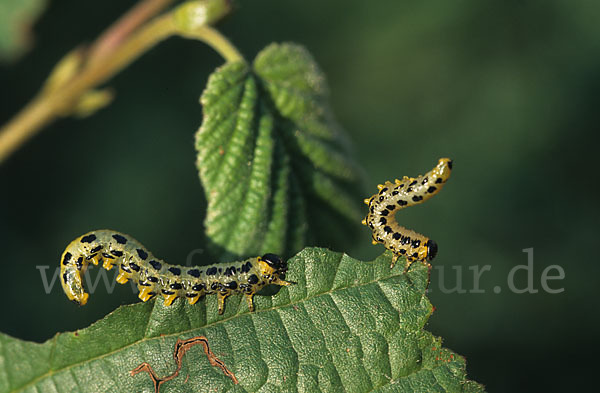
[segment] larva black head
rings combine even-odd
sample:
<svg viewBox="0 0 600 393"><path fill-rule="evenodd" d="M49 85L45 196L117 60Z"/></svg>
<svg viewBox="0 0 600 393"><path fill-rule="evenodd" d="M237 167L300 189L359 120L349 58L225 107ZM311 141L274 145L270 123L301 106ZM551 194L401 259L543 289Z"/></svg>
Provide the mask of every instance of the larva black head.
<svg viewBox="0 0 600 393"><path fill-rule="evenodd" d="M430 261L434 259L437 254L438 250L438 247L436 242L432 240L428 240L427 245L427 259Z"/></svg>
<svg viewBox="0 0 600 393"><path fill-rule="evenodd" d="M271 253L267 253L260 258L265 262L272 268L275 270L280 273L285 273L287 270L287 263L280 258L280 257L276 255Z"/></svg>

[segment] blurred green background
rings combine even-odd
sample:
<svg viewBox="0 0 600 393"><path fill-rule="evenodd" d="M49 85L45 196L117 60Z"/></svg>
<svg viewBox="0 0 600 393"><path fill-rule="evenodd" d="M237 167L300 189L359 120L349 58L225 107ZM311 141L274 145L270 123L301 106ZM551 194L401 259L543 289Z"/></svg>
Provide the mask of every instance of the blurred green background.
<svg viewBox="0 0 600 393"><path fill-rule="evenodd" d="M430 298L436 309L426 329L445 338L445 345L466 357L468 376L486 385L489 391L571 391L593 372L594 335L598 332L597 292L599 268L597 253L599 210L597 200L598 99L600 94L600 3L589 1L326 1L240 0L237 11L218 26L249 59L271 41L293 41L307 46L328 77L335 114L354 141L356 158L366 169L369 184L361 198L374 194L377 183L405 175L416 175L432 168L440 156L455 159L454 174L441 194L424 205L404 211L397 218L404 224L437 240L440 250L432 275ZM111 228L133 235L158 256L172 263L184 264L190 253L194 264L209 263L203 256L203 222L206 203L194 164L193 135L201 121L202 109L197 102L210 72L223 62L216 53L199 42L171 39L152 50L109 83L117 92L116 102L87 120L65 119L52 124L0 166L0 265L6 282L1 331L26 340L44 341L58 332L83 328L120 305L138 301L130 286L118 286L110 296L102 284L86 307L79 308L67 301L58 282L46 296L38 266L48 266L45 272L51 280L64 247L75 237L93 229ZM94 2L52 1L33 29L35 37L31 51L14 63L0 65L1 106L0 122L4 123L35 94L53 65L69 50L91 40L135 2ZM533 283L538 293L512 294L506 281L512 267L528 263L524 248L533 248ZM356 257L371 259L383 251L382 246L371 246L369 230L363 228L363 236L343 250ZM561 265L566 278L549 282L552 288L565 288L560 294L547 294L540 285L541 272L549 265ZM469 293L473 288L473 267L491 266L478 283L482 293ZM528 285L524 271L515 274L517 288ZM459 284L467 293L443 291Z"/></svg>

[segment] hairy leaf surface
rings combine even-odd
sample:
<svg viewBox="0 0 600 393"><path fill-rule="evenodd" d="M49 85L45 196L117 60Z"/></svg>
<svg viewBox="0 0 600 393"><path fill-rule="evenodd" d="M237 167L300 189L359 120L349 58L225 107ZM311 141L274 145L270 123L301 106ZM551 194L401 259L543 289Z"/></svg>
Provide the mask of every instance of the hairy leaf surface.
<svg viewBox="0 0 600 393"><path fill-rule="evenodd" d="M289 256L306 244L308 232L328 245L329 233L319 224L323 221L339 221L340 216L359 223L361 194L356 192L359 171L350 158L345 137L329 111L324 77L306 50L296 45L287 44L279 45L273 44L259 53L252 67L242 62L227 64L212 74L201 99L204 111L203 123L196 136L197 164L208 202L205 224L208 237L226 252L239 256L249 256L270 252Z"/></svg>
<svg viewBox="0 0 600 393"><path fill-rule="evenodd" d="M256 312L250 313L242 296L233 296L228 300L224 316L217 314L216 296L210 296L192 307L180 299L167 308L161 300L121 307L90 327L74 332L62 333L42 344L27 342L0 335L0 392L151 392L154 386L146 373L130 376L130 371L143 362L148 362L160 377L174 372L173 350L176 340L202 335L207 337L213 352L240 381L236 386L219 368L211 366L200 346L191 349L183 356L183 367L178 377L164 384L160 392L333 392L483 392L483 386L466 379L464 358L441 346L441 340L423 329L433 309L425 294L428 277L427 267L416 262L407 275L402 273L402 262L390 270L390 254L386 253L372 262L362 262L342 254L319 248L307 248L290 260L287 278L297 284L282 288L273 295L256 296Z"/></svg>

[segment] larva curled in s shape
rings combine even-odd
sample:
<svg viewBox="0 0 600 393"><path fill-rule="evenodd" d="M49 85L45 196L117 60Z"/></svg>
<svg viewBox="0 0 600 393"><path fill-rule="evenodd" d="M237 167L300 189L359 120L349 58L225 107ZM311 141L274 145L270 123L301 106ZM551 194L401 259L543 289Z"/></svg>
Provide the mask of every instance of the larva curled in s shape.
<svg viewBox="0 0 600 393"><path fill-rule="evenodd" d="M268 254L238 262L229 262L199 267L190 267L170 265L156 258L137 241L129 236L112 230L96 230L74 239L64 251L61 258L61 283L64 291L69 299L80 305L86 305L89 295L83 287L83 275L90 262L97 266L100 262L104 268L109 270L116 265L119 271L116 281L124 285L129 279L137 283L140 300L146 301L159 294L163 296L165 305L170 306L177 297L186 298L190 304L195 304L204 294L217 294L219 315L223 313L226 298L231 294L242 293L246 298L250 311L254 311L253 300L254 294L267 285L272 284L283 286L293 284L282 279L287 270L287 263L274 254Z"/></svg>
<svg viewBox="0 0 600 393"><path fill-rule="evenodd" d="M383 184L378 185L379 192L363 201L369 206L369 211L362 223L369 226L372 231L373 244L381 243L394 254L391 268L400 256L406 256L405 273L412 263L416 261L427 263L436 256L438 247L434 241L423 235L399 225L396 221L395 215L398 210L417 204L423 203L441 190L448 179L452 169L452 160L448 158L441 158L432 170L415 178L405 176L402 180L396 179L394 183L387 181Z"/></svg>

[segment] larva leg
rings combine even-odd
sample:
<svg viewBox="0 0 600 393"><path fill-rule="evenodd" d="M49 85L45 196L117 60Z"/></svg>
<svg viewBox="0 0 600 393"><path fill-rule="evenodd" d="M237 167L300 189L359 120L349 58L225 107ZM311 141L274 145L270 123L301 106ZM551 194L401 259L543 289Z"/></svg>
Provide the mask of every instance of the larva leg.
<svg viewBox="0 0 600 393"><path fill-rule="evenodd" d="M126 284L129 279L130 274L127 273L123 271L121 271L118 276L117 275L116 281L121 284Z"/></svg>
<svg viewBox="0 0 600 393"><path fill-rule="evenodd" d="M197 295L193 297L187 297L188 302L190 305L194 305L200 298L200 297L201 296Z"/></svg>
<svg viewBox="0 0 600 393"><path fill-rule="evenodd" d="M177 299L178 295L176 294L164 294L163 297L165 306L169 306Z"/></svg>
<svg viewBox="0 0 600 393"><path fill-rule="evenodd" d="M397 261L399 257L399 255L394 253L393 256L392 261L390 267L391 270L395 265L395 264Z"/></svg>
<svg viewBox="0 0 600 393"><path fill-rule="evenodd" d="M220 292L217 293L218 305L218 314L223 314L225 306L225 300L229 295L228 293L224 294Z"/></svg>
<svg viewBox="0 0 600 393"><path fill-rule="evenodd" d="M408 272L413 263L419 261L416 259L407 259L406 262L405 267L403 272L406 273ZM425 263L429 270L430 271L431 271L432 265L429 263L425 261L420 261L424 263Z"/></svg>
<svg viewBox="0 0 600 393"><path fill-rule="evenodd" d="M253 299L254 293L249 293L251 294L246 294L244 295L247 301L250 313L254 311Z"/></svg>
<svg viewBox="0 0 600 393"><path fill-rule="evenodd" d="M113 259L107 258L105 258L103 262L103 268L107 270L111 270L114 265Z"/></svg>
<svg viewBox="0 0 600 393"><path fill-rule="evenodd" d="M281 286L287 286L292 285L295 283L286 281L278 277L276 277L270 282L273 284L275 284Z"/></svg>
<svg viewBox="0 0 600 393"><path fill-rule="evenodd" d="M138 286L139 292L138 296L141 300L145 302L153 298L154 296L150 287L140 286Z"/></svg>

